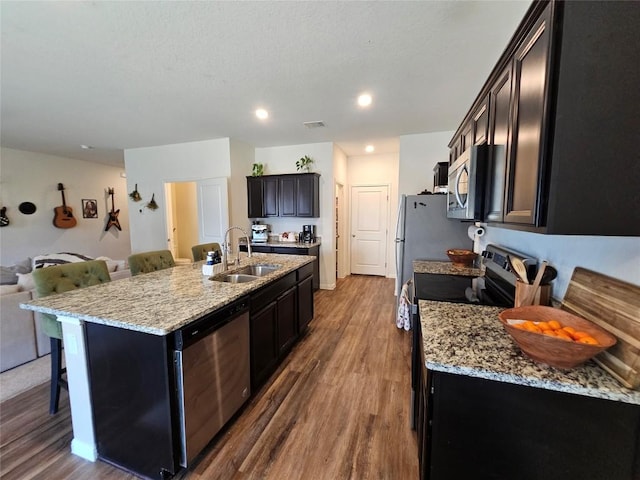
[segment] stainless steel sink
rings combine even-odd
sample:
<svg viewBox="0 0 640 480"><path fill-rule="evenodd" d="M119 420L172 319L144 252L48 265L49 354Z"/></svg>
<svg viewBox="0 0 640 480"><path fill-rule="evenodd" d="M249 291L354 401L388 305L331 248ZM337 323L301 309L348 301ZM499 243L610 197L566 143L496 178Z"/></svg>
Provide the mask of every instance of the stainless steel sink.
<svg viewBox="0 0 640 480"><path fill-rule="evenodd" d="M251 275L261 277L273 272L279 269L280 267L276 265L260 264L256 264L254 265L250 265L243 268L237 271L237 273Z"/></svg>
<svg viewBox="0 0 640 480"><path fill-rule="evenodd" d="M225 282L232 283L245 283L253 281L258 279L259 277L255 275L251 275L239 273L235 273L233 274L223 274L212 277L212 280Z"/></svg>

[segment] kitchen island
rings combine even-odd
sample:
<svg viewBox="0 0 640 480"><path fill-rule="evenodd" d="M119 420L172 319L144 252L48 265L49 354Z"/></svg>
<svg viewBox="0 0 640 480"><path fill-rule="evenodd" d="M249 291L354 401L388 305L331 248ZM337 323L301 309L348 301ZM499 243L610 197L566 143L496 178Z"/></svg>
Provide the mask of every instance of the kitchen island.
<svg viewBox="0 0 640 480"><path fill-rule="evenodd" d="M525 357L503 328L497 317L502 308L419 300L421 340L417 354L422 367L418 392L418 435L421 477L435 480L445 478L593 479L620 480L635 480L640 474L640 392L627 389L592 361L570 370L561 370L537 363Z"/></svg>
<svg viewBox="0 0 640 480"><path fill-rule="evenodd" d="M72 452L93 462L99 457L137 474L152 478L170 478L185 460L180 459L181 413L178 407L180 393L175 367L174 352L183 339L178 333L197 335L201 319L233 309L235 305L271 302L278 307L268 320L273 320L275 334L285 334L289 349L313 315L313 296L311 286L312 256L255 254L250 258L243 257L240 265L230 267L229 273L249 265L264 264L276 266L274 271L246 283L217 282L202 274L202 262L167 269L43 298L21 305L27 309L56 315L62 324L73 428ZM129 457L118 459L105 454L113 445L127 443L119 448ZM101 433L99 426L112 424L116 421L123 421L124 430L106 429ZM264 343L251 337L251 343L264 350ZM306 314L303 325L299 326L298 312ZM168 459L168 465L158 463L160 457Z"/></svg>

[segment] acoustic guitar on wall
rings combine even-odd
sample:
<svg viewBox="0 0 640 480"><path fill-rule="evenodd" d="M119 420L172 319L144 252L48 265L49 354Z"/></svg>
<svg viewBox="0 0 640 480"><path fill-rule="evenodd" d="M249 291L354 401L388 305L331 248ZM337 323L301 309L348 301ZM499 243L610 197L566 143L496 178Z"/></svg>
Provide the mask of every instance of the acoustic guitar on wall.
<svg viewBox="0 0 640 480"><path fill-rule="evenodd" d="M54 208L55 215L53 221L54 226L58 228L71 228L76 226L77 222L73 215L72 208L67 206L65 201L64 188L62 183L58 183L58 189L61 193L62 197L62 205Z"/></svg>
<svg viewBox="0 0 640 480"><path fill-rule="evenodd" d="M114 203L114 191L113 187L108 189L108 194L111 195L112 207L111 211L109 213L109 218L106 226L104 231L108 231L114 225L118 230L122 230L119 222L118 217L120 210L121 209L115 210Z"/></svg>

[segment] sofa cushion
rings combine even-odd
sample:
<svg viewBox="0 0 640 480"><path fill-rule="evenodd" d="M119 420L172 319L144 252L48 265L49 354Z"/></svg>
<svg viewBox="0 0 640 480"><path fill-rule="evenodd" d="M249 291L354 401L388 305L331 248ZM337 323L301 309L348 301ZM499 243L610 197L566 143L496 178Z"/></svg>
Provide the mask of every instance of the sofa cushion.
<svg viewBox="0 0 640 480"><path fill-rule="evenodd" d="M18 285L20 291L27 291L35 289L35 285L33 279L33 272L23 274L18 274L18 281L17 285Z"/></svg>
<svg viewBox="0 0 640 480"><path fill-rule="evenodd" d="M0 285L0 296L9 294L16 293L20 290L20 286L16 284L17 285Z"/></svg>
<svg viewBox="0 0 640 480"><path fill-rule="evenodd" d="M28 273L32 270L31 264L31 260L32 259L28 258L23 261L17 263L11 266L0 266L0 285L10 285L18 283L18 278L17 274L23 274Z"/></svg>

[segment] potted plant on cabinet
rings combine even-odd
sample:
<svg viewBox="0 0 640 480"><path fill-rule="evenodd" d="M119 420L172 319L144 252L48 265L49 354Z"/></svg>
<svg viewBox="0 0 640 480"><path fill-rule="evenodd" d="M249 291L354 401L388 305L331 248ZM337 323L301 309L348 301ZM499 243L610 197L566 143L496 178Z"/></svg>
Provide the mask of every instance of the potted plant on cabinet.
<svg viewBox="0 0 640 480"><path fill-rule="evenodd" d="M297 161L296 162L296 166L298 171L302 170L308 173L311 171L311 167L314 162L314 159L306 155L302 157Z"/></svg>

